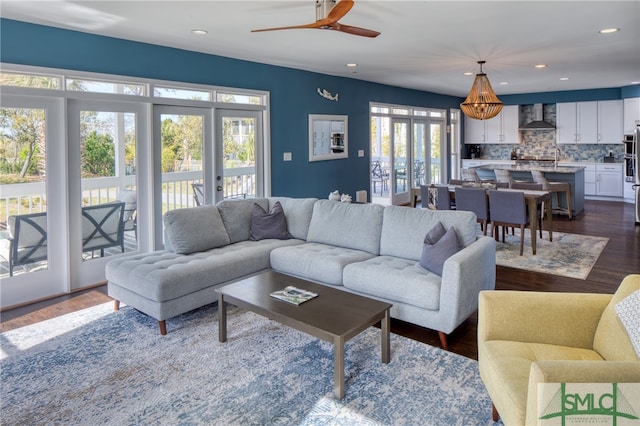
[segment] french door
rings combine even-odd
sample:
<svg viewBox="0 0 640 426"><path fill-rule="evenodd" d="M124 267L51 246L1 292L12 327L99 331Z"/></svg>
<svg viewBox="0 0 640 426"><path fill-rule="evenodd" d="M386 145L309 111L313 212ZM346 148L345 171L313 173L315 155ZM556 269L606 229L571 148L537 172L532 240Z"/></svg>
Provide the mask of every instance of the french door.
<svg viewBox="0 0 640 426"><path fill-rule="evenodd" d="M65 136L62 112L64 108L63 100L58 99L4 95L0 97L0 145L3 151L0 213L0 298L3 307L16 305L28 301L68 292L66 256L68 239L66 231L66 198L64 189L66 180ZM14 245L25 248L19 256L10 252Z"/></svg>
<svg viewBox="0 0 640 426"><path fill-rule="evenodd" d="M410 120L402 118L392 118L391 123L391 154L390 164L391 174L390 178L391 186L391 203L395 205L404 204L408 203L410 198L412 165Z"/></svg>
<svg viewBox="0 0 640 426"><path fill-rule="evenodd" d="M82 288L105 280L104 272L106 263L114 257L149 247L149 212L144 202L148 197L150 181L138 180L138 175L144 176L149 167L138 153L146 149L140 141L145 140L147 136L145 130L146 114L143 105L127 102L68 100L68 196L70 281L71 289Z"/></svg>
<svg viewBox="0 0 640 426"><path fill-rule="evenodd" d="M252 198L264 195L263 166L263 133L262 112L256 111L225 109L216 109L216 133L214 153L214 167L215 173L214 198L216 202L226 198Z"/></svg>

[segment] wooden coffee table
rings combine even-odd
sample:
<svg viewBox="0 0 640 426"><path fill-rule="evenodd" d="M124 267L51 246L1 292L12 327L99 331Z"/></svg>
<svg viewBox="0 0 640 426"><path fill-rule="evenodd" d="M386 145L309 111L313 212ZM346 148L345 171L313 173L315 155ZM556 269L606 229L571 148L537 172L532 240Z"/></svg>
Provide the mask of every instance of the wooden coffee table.
<svg viewBox="0 0 640 426"><path fill-rule="evenodd" d="M354 294L273 271L268 271L216 289L219 295L218 309L219 313L219 342L226 342L227 326L226 303L232 304L334 344L334 397L341 400L345 395L344 379L344 343L374 324L381 323L381 341L382 363L390 363L390 312L391 304ZM292 286L318 293L316 297L297 306L271 297L270 293L287 287Z"/></svg>

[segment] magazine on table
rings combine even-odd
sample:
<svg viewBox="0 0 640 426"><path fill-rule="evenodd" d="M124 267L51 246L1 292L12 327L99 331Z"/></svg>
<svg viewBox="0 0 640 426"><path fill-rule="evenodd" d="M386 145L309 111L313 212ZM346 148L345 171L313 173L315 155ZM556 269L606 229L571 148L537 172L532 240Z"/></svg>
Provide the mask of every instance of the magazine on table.
<svg viewBox="0 0 640 426"><path fill-rule="evenodd" d="M306 290L300 289L294 286L288 286L283 289L273 292L270 295L273 297L286 302L298 305L315 297L317 297L317 294Z"/></svg>

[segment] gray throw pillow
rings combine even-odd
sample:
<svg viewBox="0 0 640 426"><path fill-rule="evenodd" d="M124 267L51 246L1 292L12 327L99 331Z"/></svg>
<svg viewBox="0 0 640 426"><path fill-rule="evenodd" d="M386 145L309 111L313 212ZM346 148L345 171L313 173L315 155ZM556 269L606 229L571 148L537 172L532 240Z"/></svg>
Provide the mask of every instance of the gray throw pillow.
<svg viewBox="0 0 640 426"><path fill-rule="evenodd" d="M276 202L268 214L259 204L254 204L251 221L250 234L250 240L256 241L266 239L278 239L282 240L292 238L288 231L285 214L280 202Z"/></svg>
<svg viewBox="0 0 640 426"><path fill-rule="evenodd" d="M460 248L455 230L452 226L447 231L441 222L438 222L427 234L424 241L422 253L419 263L422 267L442 277L443 266L444 262L452 255L459 251Z"/></svg>

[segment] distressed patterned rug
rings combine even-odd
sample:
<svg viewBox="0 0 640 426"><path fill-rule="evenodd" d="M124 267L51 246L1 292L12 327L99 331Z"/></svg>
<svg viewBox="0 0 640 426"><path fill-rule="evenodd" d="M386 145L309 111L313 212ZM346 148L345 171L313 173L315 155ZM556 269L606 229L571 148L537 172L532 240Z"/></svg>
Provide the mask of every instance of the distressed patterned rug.
<svg viewBox="0 0 640 426"><path fill-rule="evenodd" d="M476 361L396 335L391 335L391 362L385 365L380 362L380 330L373 327L346 344L346 396L341 402L333 398L333 358L331 345L248 312L235 308L229 310L228 341L222 344L217 341L217 310L211 305L167 321L168 334L160 337L156 321L126 306L116 313L109 303L1 334L1 416L3 425L63 424L68 425L129 424L284 425L491 425L491 403L479 376Z"/></svg>
<svg viewBox="0 0 640 426"><path fill-rule="evenodd" d="M525 236L523 256L519 256L520 232L517 228L514 235L505 235L505 243L499 242L496 247L496 263L502 266L585 280L601 254L608 242L608 238L557 232L553 232L553 242L548 242L548 233L543 231L543 240L538 237L536 255L532 254L529 230L525 230Z"/></svg>

